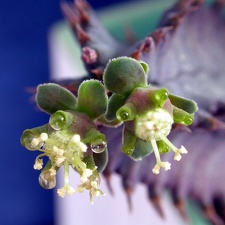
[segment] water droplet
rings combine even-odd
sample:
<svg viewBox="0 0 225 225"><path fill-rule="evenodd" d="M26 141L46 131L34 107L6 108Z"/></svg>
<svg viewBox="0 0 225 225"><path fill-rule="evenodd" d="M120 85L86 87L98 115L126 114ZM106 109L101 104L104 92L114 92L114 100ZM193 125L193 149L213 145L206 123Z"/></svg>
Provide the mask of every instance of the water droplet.
<svg viewBox="0 0 225 225"><path fill-rule="evenodd" d="M122 111L120 114L121 119L124 121L128 119L129 117L129 113L126 111Z"/></svg>
<svg viewBox="0 0 225 225"><path fill-rule="evenodd" d="M39 146L33 145L32 142L34 138L37 138L37 136L33 134L30 130L26 130L26 132L25 130L21 138L21 140L22 145L24 145L27 149L31 150L35 150L39 148Z"/></svg>
<svg viewBox="0 0 225 225"><path fill-rule="evenodd" d="M126 154L127 152L127 155L130 155L134 152L131 150L127 150Z"/></svg>
<svg viewBox="0 0 225 225"><path fill-rule="evenodd" d="M159 103L162 107L163 106L168 97L168 91L165 89L162 89L158 90L155 94L155 98Z"/></svg>
<svg viewBox="0 0 225 225"><path fill-rule="evenodd" d="M97 153L101 153L106 150L107 144L107 143L103 141L103 142L98 143L96 142L91 144L91 148L93 152Z"/></svg>
<svg viewBox="0 0 225 225"><path fill-rule="evenodd" d="M50 118L49 123L53 129L57 130L61 130L66 123L66 119L64 115L62 114L64 113L58 112L54 113Z"/></svg>
<svg viewBox="0 0 225 225"><path fill-rule="evenodd" d="M187 125L191 125L193 122L193 118L189 117L188 117L184 119L184 124Z"/></svg>
<svg viewBox="0 0 225 225"><path fill-rule="evenodd" d="M56 180L55 176L51 176L50 172L48 171L50 170L46 170L42 172L41 173L39 177L39 182L40 186L44 188L45 189L53 189L56 185Z"/></svg>

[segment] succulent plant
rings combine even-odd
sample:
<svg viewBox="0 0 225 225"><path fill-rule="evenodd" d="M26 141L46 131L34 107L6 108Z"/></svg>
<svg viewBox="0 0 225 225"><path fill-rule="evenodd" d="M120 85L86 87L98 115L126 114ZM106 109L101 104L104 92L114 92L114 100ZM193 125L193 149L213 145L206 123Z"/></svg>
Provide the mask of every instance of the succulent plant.
<svg viewBox="0 0 225 225"><path fill-rule="evenodd" d="M42 187L46 189L53 189L56 185L56 174L60 167L64 166L64 186L57 191L59 196L63 197L67 194L73 194L76 192L83 192L86 188L90 193L90 199L93 203L92 196L97 196L104 193L97 187L100 183L99 173L104 169L108 159L107 147L105 135L99 132L94 122L95 119L105 113L107 105L107 97L103 86L98 80L90 80L82 83L79 87L78 98L66 89L56 84L51 83L39 85L37 89L36 100L38 106L44 111L51 114L48 124L31 129L25 130L21 138L21 143L29 150L33 151L37 150L43 153L35 159L34 169L42 170L39 178L39 182ZM69 166L79 173L81 183L76 190L69 184ZM43 156L49 157L49 160L43 169Z"/></svg>
<svg viewBox="0 0 225 225"><path fill-rule="evenodd" d="M58 101L52 109L44 110L55 115L62 113L71 113L71 111L87 116L88 124L98 128L97 136L106 137L109 158L103 173L110 187L110 175L115 172L120 174L123 186L129 198L137 183L142 182L147 186L150 199L161 216L164 215L160 200L160 193L165 189L170 190L175 204L182 215L186 218L185 200L189 197L197 201L211 222L218 225L225 223L224 202L224 184L223 180L224 162L224 116L225 108L224 96L225 46L225 39L224 20L222 16L224 1L218 0L208 6L203 4L204 0L181 0L165 13L157 29L145 38L132 44L122 43L113 38L102 25L97 16L85 0L76 0L74 4L63 3L62 7L64 14L73 30L82 50L81 56L87 71L87 79L93 79L103 80L109 97L107 107L99 113L93 115L91 110L86 108L93 99L99 109L98 97L88 100L91 95L81 101L80 107L75 105L79 103L79 94L83 91L78 90L78 99L71 109L67 103L58 105ZM180 152L167 141L167 135L170 140L177 145L183 145L189 150L189 154L182 159L182 163L174 164L170 171L156 175L150 172L154 167L153 172L158 173L160 168L154 168L155 158L148 155L154 150L155 155L158 160L157 148L160 153L168 152L168 147L175 150L175 158L180 159L180 153L186 153L185 149L181 147ZM121 68L117 71L111 71L110 66L122 59L135 63L135 69L129 71L130 80L121 73ZM137 131L140 124L148 130L159 123L167 128L170 132L160 133L159 138L153 135L143 137L140 131ZM34 143L48 140L45 134L49 132L51 125L28 131L35 135ZM155 123L149 123L159 112L164 114L169 122L165 124L160 120ZM195 114L194 122L188 129L185 125L191 125L193 118L193 114L196 110L196 105L189 99L196 101L199 109ZM164 155L163 160L170 161L174 156L170 153ZM94 172L97 161L89 168ZM130 157L122 157L121 149ZM82 135L79 140L90 146L90 142L85 143ZM74 82L66 86L73 89ZM111 79L111 73L116 74L114 78L119 80ZM26 146L24 141L26 130L21 142ZM39 160L35 168L41 168ZM123 144L120 138L123 132ZM88 165L85 161L85 168L89 169ZM47 170L53 165L47 164ZM172 122L179 123L172 127ZM144 103L137 100L145 99ZM118 68L113 66L112 70ZM122 66L122 70L127 68ZM51 96L55 98L55 93ZM88 181L90 176L86 176ZM135 75L136 68L138 71Z"/></svg>

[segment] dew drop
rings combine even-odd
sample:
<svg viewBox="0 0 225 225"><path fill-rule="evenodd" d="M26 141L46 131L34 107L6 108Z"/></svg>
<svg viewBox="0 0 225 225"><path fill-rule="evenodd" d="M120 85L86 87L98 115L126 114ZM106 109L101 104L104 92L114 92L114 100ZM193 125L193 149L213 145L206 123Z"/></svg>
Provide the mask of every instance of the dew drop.
<svg viewBox="0 0 225 225"><path fill-rule="evenodd" d="M61 113L59 112L57 112L53 114L50 118L49 123L53 129L57 130L61 130L66 123L66 119L65 116Z"/></svg>
<svg viewBox="0 0 225 225"><path fill-rule="evenodd" d="M44 188L45 189L53 189L56 185L56 180L55 176L51 176L50 172L48 171L50 170L46 170L42 172L41 173L39 177L39 182L40 186Z"/></svg>
<svg viewBox="0 0 225 225"><path fill-rule="evenodd" d="M91 144L91 148L93 152L97 153L101 153L106 150L107 144L107 143L103 141L100 143L96 143L96 142Z"/></svg>
<svg viewBox="0 0 225 225"><path fill-rule="evenodd" d="M122 111L120 114L121 119L124 121L128 119L129 117L129 113L125 111Z"/></svg>
<svg viewBox="0 0 225 225"><path fill-rule="evenodd" d="M193 118L189 117L187 117L186 119L185 117L184 124L187 125L191 125L193 122Z"/></svg>
<svg viewBox="0 0 225 225"><path fill-rule="evenodd" d="M23 134L21 138L21 142L27 149L31 150L35 150L39 148L41 146L34 145L32 141L33 141L34 138L36 138L38 137L31 132L32 131L26 130Z"/></svg>
<svg viewBox="0 0 225 225"><path fill-rule="evenodd" d="M155 94L155 99L159 102L160 106L162 104L163 105L167 99L168 97L168 91L164 89L162 89L158 90Z"/></svg>
<svg viewBox="0 0 225 225"><path fill-rule="evenodd" d="M126 155L131 155L132 154L132 150L128 150L126 153L128 154Z"/></svg>

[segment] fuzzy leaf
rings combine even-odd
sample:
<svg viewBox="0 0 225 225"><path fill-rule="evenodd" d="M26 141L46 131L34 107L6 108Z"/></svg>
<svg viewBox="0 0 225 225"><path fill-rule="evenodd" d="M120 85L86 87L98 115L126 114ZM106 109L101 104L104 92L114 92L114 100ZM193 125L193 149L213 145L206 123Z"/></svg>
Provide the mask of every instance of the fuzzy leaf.
<svg viewBox="0 0 225 225"><path fill-rule="evenodd" d="M135 146L138 139L136 136L125 127L124 126L123 133L123 145L121 151L122 149L122 152L129 156L132 155L135 149Z"/></svg>
<svg viewBox="0 0 225 225"><path fill-rule="evenodd" d="M113 94L110 98L108 102L108 105L107 112L105 116L107 120L111 121L115 119L116 119L116 111L122 106L123 106L126 100L127 99L123 96L118 94Z"/></svg>
<svg viewBox="0 0 225 225"><path fill-rule="evenodd" d="M77 110L80 112L84 112L84 113L88 114L91 119L95 119L102 115L106 112L107 102L107 98L104 87L99 81L95 80L87 80L89 81L84 81L80 86L78 92Z"/></svg>
<svg viewBox="0 0 225 225"><path fill-rule="evenodd" d="M120 57L110 61L107 65L103 75L104 84L108 90L114 93L125 95L129 95L134 89L138 87L142 87L146 85L146 76L145 71L142 65L137 61L131 58L125 57Z"/></svg>
<svg viewBox="0 0 225 225"><path fill-rule="evenodd" d="M142 141L143 140L138 139L136 145L135 144L135 149L133 153L130 157L134 160L140 160L145 157L152 153L153 151L152 145L150 143Z"/></svg>
<svg viewBox="0 0 225 225"><path fill-rule="evenodd" d="M59 110L75 110L76 106L76 98L71 92L64 88L59 85L52 83L47 83L49 84L44 84L37 86L36 102L39 107L44 111L47 113L51 114Z"/></svg>
<svg viewBox="0 0 225 225"><path fill-rule="evenodd" d="M196 103L193 101L189 99L178 96L177 95L169 94L169 98L172 104L181 109L187 112L193 114L191 113L195 113L198 110L197 103Z"/></svg>

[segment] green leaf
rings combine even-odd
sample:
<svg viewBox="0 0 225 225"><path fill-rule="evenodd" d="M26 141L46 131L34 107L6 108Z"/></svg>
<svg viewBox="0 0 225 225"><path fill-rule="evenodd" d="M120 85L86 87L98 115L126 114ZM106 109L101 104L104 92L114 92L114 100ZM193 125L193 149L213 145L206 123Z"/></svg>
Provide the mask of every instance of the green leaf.
<svg viewBox="0 0 225 225"><path fill-rule="evenodd" d="M194 115L187 112L175 106L173 106L173 117L174 123L178 123L183 124L187 126L192 124L194 120Z"/></svg>
<svg viewBox="0 0 225 225"><path fill-rule="evenodd" d="M137 109L135 105L131 102L128 102L117 110L116 115L117 119L121 121L130 121L134 120L135 116L136 118L137 113Z"/></svg>
<svg viewBox="0 0 225 225"><path fill-rule="evenodd" d="M135 149L133 153L130 157L134 160L140 160L145 157L152 153L153 151L153 149L151 143L146 142L141 140L142 139L138 139L136 145L135 144Z"/></svg>
<svg viewBox="0 0 225 225"><path fill-rule="evenodd" d="M52 83L47 83L49 84L44 84L37 86L36 102L39 107L44 111L47 113L51 114L59 110L75 110L76 108L76 98L71 92L64 88L59 85Z"/></svg>
<svg viewBox="0 0 225 225"><path fill-rule="evenodd" d="M123 139L122 152L129 156L131 156L133 153L135 149L136 141L137 143L138 138L124 126L123 131Z"/></svg>
<svg viewBox="0 0 225 225"><path fill-rule="evenodd" d="M112 59L107 65L104 72L103 77L104 83L107 89L112 92L115 93L125 95L129 95L134 89L138 87L142 87L147 85L146 76L145 72L146 68L143 68L142 64L140 64L137 60L127 57L120 57L118 58Z"/></svg>
<svg viewBox="0 0 225 225"><path fill-rule="evenodd" d="M118 94L112 94L112 95L109 100L108 102L108 106L107 111L105 117L107 120L111 121L115 119L116 119L116 111L122 106L123 106L126 100L127 99L123 96Z"/></svg>
<svg viewBox="0 0 225 225"><path fill-rule="evenodd" d="M100 133L96 128L92 127L90 127L86 132L84 139L81 141L84 141L84 143L89 144L93 144L99 141L100 143L102 142L106 142L106 138L104 134Z"/></svg>
<svg viewBox="0 0 225 225"><path fill-rule="evenodd" d="M149 70L148 64L143 61L139 61L139 62L143 68L146 74L150 71Z"/></svg>
<svg viewBox="0 0 225 225"><path fill-rule="evenodd" d="M85 113L93 120L104 114L105 114L107 106L107 98L104 87L99 81L95 80L87 80L82 83L79 88L78 91L77 111Z"/></svg>
<svg viewBox="0 0 225 225"><path fill-rule="evenodd" d="M191 113L195 113L198 110L197 103L189 99L178 96L177 95L169 94L169 98L172 104L177 107L187 112L193 114Z"/></svg>

